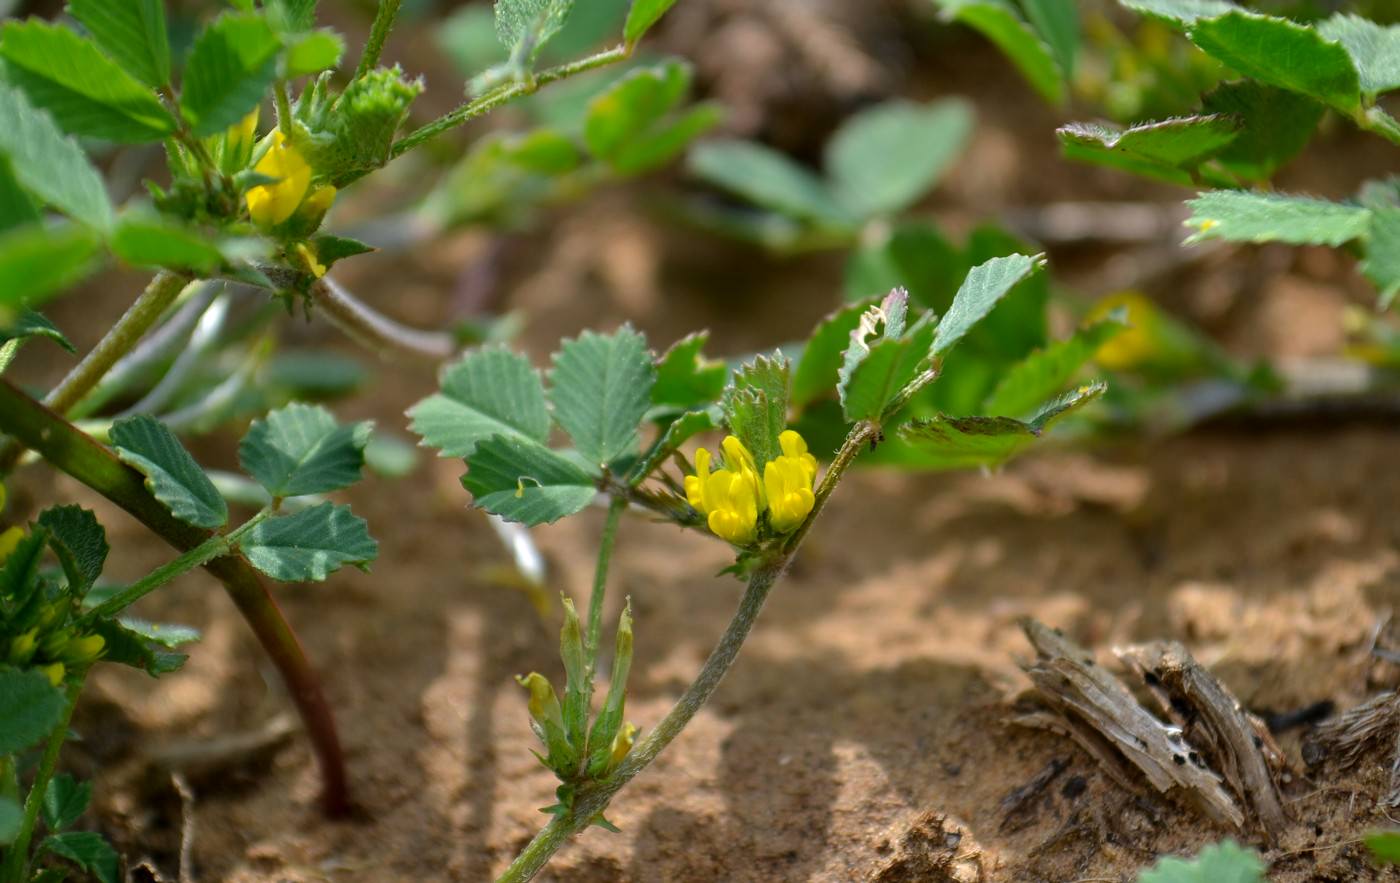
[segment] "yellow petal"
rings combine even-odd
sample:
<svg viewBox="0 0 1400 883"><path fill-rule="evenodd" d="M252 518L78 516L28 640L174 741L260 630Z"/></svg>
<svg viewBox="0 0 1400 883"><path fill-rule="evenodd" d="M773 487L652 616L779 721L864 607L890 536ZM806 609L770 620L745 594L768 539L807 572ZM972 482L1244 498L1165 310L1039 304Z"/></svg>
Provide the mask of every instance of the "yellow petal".
<svg viewBox="0 0 1400 883"><path fill-rule="evenodd" d="M273 143L254 168L257 173L279 179L275 182L250 188L245 196L253 223L266 227L275 226L289 219L301 204L310 186L312 171L302 154L293 146L286 144L285 137L280 130L273 133Z"/></svg>

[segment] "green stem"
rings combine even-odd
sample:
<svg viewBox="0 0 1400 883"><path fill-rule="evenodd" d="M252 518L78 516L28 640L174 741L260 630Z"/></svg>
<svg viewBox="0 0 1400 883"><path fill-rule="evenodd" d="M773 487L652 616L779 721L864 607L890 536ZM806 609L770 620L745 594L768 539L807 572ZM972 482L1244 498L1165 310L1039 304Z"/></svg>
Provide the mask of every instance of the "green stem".
<svg viewBox="0 0 1400 883"><path fill-rule="evenodd" d="M368 40L354 75L354 80L365 76L377 66L384 45L391 30L400 7L402 0L380 0Z"/></svg>
<svg viewBox="0 0 1400 883"><path fill-rule="evenodd" d="M458 343L451 334L419 330L401 324L369 307L329 277L325 276L315 281L309 289L311 299L339 329L382 356L395 352L439 363L451 357L458 349Z"/></svg>
<svg viewBox="0 0 1400 883"><path fill-rule="evenodd" d="M210 539L211 533L178 520L145 488L141 474L122 463L107 449L0 377L0 432L8 433L66 473L111 500L181 552L191 550ZM206 561L205 568L219 579L282 676L307 729L321 769L323 807L330 816L348 815L350 802L343 755L333 715L322 690L320 680L285 617L250 564L239 555L226 555Z"/></svg>
<svg viewBox="0 0 1400 883"><path fill-rule="evenodd" d="M680 733L711 696L732 665L756 621L773 586L783 574L824 503L862 448L878 434L878 427L868 422L854 427L824 476L815 504L803 526L774 559L763 564L751 576L737 610L697 677L658 725L632 749L620 766L605 779L580 787L570 813L554 817L524 849L498 879L496 883L523 883L532 879L570 838L594 822L624 785L647 767Z"/></svg>
<svg viewBox="0 0 1400 883"><path fill-rule="evenodd" d="M593 69L619 62L629 57L631 50L625 46L619 46L590 57L547 69L536 74L529 80L503 86L473 100L408 134L393 145L390 158L396 157L447 131L519 97L534 93L542 86Z"/></svg>
<svg viewBox="0 0 1400 883"><path fill-rule="evenodd" d="M284 137L290 139L293 134L292 126L293 122L293 115L287 91L285 81L278 80L274 84L274 96L278 127Z"/></svg>
<svg viewBox="0 0 1400 883"><path fill-rule="evenodd" d="M596 656L600 641L603 606L607 578L621 515L627 505L627 497L621 495L612 497L600 542L594 581L590 598L585 647L590 673L595 669Z"/></svg>
<svg viewBox="0 0 1400 883"><path fill-rule="evenodd" d="M1374 106L1362 112L1358 120L1360 127L1383 137L1395 144L1400 145L1400 122L1380 108Z"/></svg>
<svg viewBox="0 0 1400 883"><path fill-rule="evenodd" d="M116 362L140 341L190 281L190 276L163 270L155 276L140 296L94 348L44 399L44 406L59 414L66 415L103 378ZM23 451L23 445L11 439L0 448L0 477L11 472Z"/></svg>
<svg viewBox="0 0 1400 883"><path fill-rule="evenodd" d="M131 584L101 604L86 612L77 622L80 626L102 619L112 618L153 591L178 577L219 557L229 554L237 548L238 541L243 535L272 514L271 508L265 508L235 530L226 535L216 534L178 557Z"/></svg>
<svg viewBox="0 0 1400 883"><path fill-rule="evenodd" d="M50 735L33 782L25 802L21 827L14 841L8 846L3 867L0 871L0 880L4 883L26 883L29 869L29 848L43 802L46 789L54 773L59 755L66 738L78 696L82 690L84 677L75 677L68 682L66 696L67 704L61 720Z"/></svg>

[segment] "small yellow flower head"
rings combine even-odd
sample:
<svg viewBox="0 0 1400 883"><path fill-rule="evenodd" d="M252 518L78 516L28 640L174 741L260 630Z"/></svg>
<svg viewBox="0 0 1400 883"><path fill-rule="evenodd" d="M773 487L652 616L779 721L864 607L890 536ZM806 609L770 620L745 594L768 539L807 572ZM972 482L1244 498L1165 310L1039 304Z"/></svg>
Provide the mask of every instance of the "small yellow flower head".
<svg viewBox="0 0 1400 883"><path fill-rule="evenodd" d="M247 190L246 199L250 216L254 223L263 227L277 226L291 217L302 203L310 186L312 169L300 152L293 146L286 144L286 138L279 129L272 134L272 144L253 169L260 174L279 179L274 183L256 186Z"/></svg>
<svg viewBox="0 0 1400 883"><path fill-rule="evenodd" d="M813 487L816 470L816 459L808 452L805 442L797 432L788 429L779 438L784 454L765 464L764 478L771 526L780 533L788 533L800 526L811 511L815 502Z"/></svg>
<svg viewBox="0 0 1400 883"><path fill-rule="evenodd" d="M46 675L53 686L58 688L62 684L66 673L66 669L63 663L58 662L39 667L39 671Z"/></svg>
<svg viewBox="0 0 1400 883"><path fill-rule="evenodd" d="M696 456L697 475L685 478L685 488L690 504L707 517L707 522L712 532L736 545L745 545L756 540L758 515L763 509L762 485L757 476L752 456L737 438L730 436L723 441L726 468L710 472L711 456L705 449L698 449Z"/></svg>
<svg viewBox="0 0 1400 883"><path fill-rule="evenodd" d="M26 533L19 527L13 526L0 533L0 565L14 552Z"/></svg>
<svg viewBox="0 0 1400 883"><path fill-rule="evenodd" d="M616 768L625 758L634 744L637 728L632 722L626 720L614 737L611 747L611 755L609 761L609 768Z"/></svg>
<svg viewBox="0 0 1400 883"><path fill-rule="evenodd" d="M71 664L80 665L93 662L101 656L105 648L105 639L100 635L95 634L71 640L64 649L62 659Z"/></svg>

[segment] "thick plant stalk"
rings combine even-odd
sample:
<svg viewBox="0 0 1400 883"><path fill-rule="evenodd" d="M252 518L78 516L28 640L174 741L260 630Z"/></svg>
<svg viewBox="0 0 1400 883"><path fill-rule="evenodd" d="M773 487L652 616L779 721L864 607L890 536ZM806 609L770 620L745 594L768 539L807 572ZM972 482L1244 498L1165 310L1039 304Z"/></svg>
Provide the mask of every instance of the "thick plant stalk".
<svg viewBox="0 0 1400 883"><path fill-rule="evenodd" d="M751 575L738 609L694 681L658 725L635 746L618 768L605 779L579 789L571 812L555 817L539 832L498 879L497 883L523 883L532 879L569 839L594 822L624 785L647 767L680 733L711 696L739 654L772 589L787 567L810 527L843 474L868 441L878 437L879 427L872 423L860 423L851 432L826 473L816 493L816 503L808 518L776 558L765 563Z"/></svg>
<svg viewBox="0 0 1400 883"><path fill-rule="evenodd" d="M211 532L179 521L147 491L139 473L122 463L113 453L5 380L0 379L0 429L41 454L46 460L126 510L172 546L184 553L210 540ZM329 816L345 816L351 808L343 754L331 709L325 699L319 677L310 664L296 636L259 576L241 556L227 555L210 560L203 566L219 579L280 672L305 724L321 769L323 807Z"/></svg>
<svg viewBox="0 0 1400 883"><path fill-rule="evenodd" d="M57 414L66 415L99 383L111 368L141 340L191 280L189 276L163 270L155 276L135 302L99 342L44 399L44 404ZM11 472L23 451L22 446L11 439L0 448L0 476Z"/></svg>

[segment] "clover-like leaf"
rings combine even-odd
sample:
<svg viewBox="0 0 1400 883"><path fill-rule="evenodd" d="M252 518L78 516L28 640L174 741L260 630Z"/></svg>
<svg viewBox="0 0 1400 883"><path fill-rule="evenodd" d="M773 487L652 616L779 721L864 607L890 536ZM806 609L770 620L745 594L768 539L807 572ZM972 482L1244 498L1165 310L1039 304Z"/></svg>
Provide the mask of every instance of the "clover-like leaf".
<svg viewBox="0 0 1400 883"><path fill-rule="evenodd" d="M1400 25L1382 25L1357 15L1348 13L1337 13L1316 26L1318 33L1326 39L1341 43L1350 55L1358 72L1362 91L1371 96L1400 88Z"/></svg>
<svg viewBox="0 0 1400 883"><path fill-rule="evenodd" d="M928 361L930 347L934 334L934 326L930 317L925 316L915 323L906 335L882 338L871 345L869 352L840 385L841 401L847 422L881 419L905 387Z"/></svg>
<svg viewBox="0 0 1400 883"><path fill-rule="evenodd" d="M1064 100L1066 72L1060 66L1051 47L1022 16L1010 0L936 0L946 17L974 28L998 46L1012 61L1036 90L1049 101L1058 104Z"/></svg>
<svg viewBox="0 0 1400 883"><path fill-rule="evenodd" d="M112 226L113 210L101 176L75 141L60 130L50 114L37 108L15 87L0 80L0 118L6 122L0 129L0 154L9 160L11 173L21 186L47 204L94 230L105 231Z"/></svg>
<svg viewBox="0 0 1400 883"><path fill-rule="evenodd" d="M101 883L119 883L119 855L101 834L94 832L65 832L48 836L41 844L41 849L71 861L94 876Z"/></svg>
<svg viewBox="0 0 1400 883"><path fill-rule="evenodd" d="M834 194L846 208L860 217L893 214L909 207L933 187L964 148L972 132L974 119L970 104L960 99L948 99L926 105L897 100L877 105L848 119L828 143L824 161Z"/></svg>
<svg viewBox="0 0 1400 883"><path fill-rule="evenodd" d="M957 293L947 313L938 324L932 350L935 357L944 355L993 309L1000 300L1018 284L1044 265L1044 258L1040 255L1032 257L1021 254L1013 254L991 259L975 267L969 272Z"/></svg>
<svg viewBox="0 0 1400 883"><path fill-rule="evenodd" d="M865 300L859 303L851 304L825 317L816 327L803 348L792 379L791 399L794 406L801 408L812 402L825 396L835 389L843 354L851 341L851 334L857 327L864 312L874 304L874 300Z"/></svg>
<svg viewBox="0 0 1400 883"><path fill-rule="evenodd" d="M0 754L11 755L27 749L50 734L62 721L66 703L63 692L52 685L44 674L38 671L0 668Z"/></svg>
<svg viewBox="0 0 1400 883"><path fill-rule="evenodd" d="M724 395L722 406L730 430L752 454L760 475L766 463L782 454L778 438L786 427L791 364L780 352L769 356L758 356L738 369Z"/></svg>
<svg viewBox="0 0 1400 883"><path fill-rule="evenodd" d="M227 504L204 471L163 423L147 415L138 415L113 422L109 436L119 458L145 476L145 485L177 518L200 527L214 529L226 524L228 517Z"/></svg>
<svg viewBox="0 0 1400 883"><path fill-rule="evenodd" d="M1006 372L984 405L984 412L993 415L1019 417L1031 413L1049 397L1057 394L1094 355L1102 345L1126 328L1126 313L1120 309L1105 320L1082 327L1069 337L1034 352Z"/></svg>
<svg viewBox="0 0 1400 883"><path fill-rule="evenodd" d="M45 824L50 831L60 831L74 824L87 808L91 800L92 782L79 782L65 772L52 777L44 791L42 809Z"/></svg>
<svg viewBox="0 0 1400 883"><path fill-rule="evenodd" d="M185 69L180 102L181 110L197 135L206 136L220 132L246 116L263 98L276 75L281 42L263 17L250 14L226 13L207 26L196 38Z"/></svg>
<svg viewBox="0 0 1400 883"><path fill-rule="evenodd" d="M651 403L651 393L656 377L656 369L643 336L625 325L609 336L586 331L577 338L565 341L554 357L549 376L549 398L554 410L554 419L568 434L581 455L590 463L602 467L636 451L639 441L639 425Z"/></svg>
<svg viewBox="0 0 1400 883"><path fill-rule="evenodd" d="M1314 198L1273 193L1222 190L1207 192L1188 202L1193 214L1185 223L1197 231L1186 242L1192 243L1210 239L1257 243L1274 241L1292 244L1314 244L1336 246L1367 235L1372 213L1363 206Z"/></svg>
<svg viewBox="0 0 1400 883"><path fill-rule="evenodd" d="M170 49L163 0L69 0L69 11L87 30L100 47L123 68L147 86L158 88L169 83L171 71Z"/></svg>
<svg viewBox="0 0 1400 883"><path fill-rule="evenodd" d="M441 391L419 402L408 411L411 429L422 437L424 445L438 449L442 457L469 457L478 443L494 435L516 436L541 443L548 439L550 420L544 389L538 373L526 358L500 345L474 350L445 369L440 380Z"/></svg>
<svg viewBox="0 0 1400 883"><path fill-rule="evenodd" d="M657 362L656 381L652 388L651 399L653 405L674 408L689 408L715 402L722 394L729 371L723 362L704 358L702 351L710 335L704 331L691 334L672 345Z"/></svg>
<svg viewBox="0 0 1400 883"><path fill-rule="evenodd" d="M80 597L86 593L100 576L110 548L104 530L93 512L75 505L48 508L39 515L37 522L49 531L49 542L58 558L68 580L70 590Z"/></svg>
<svg viewBox="0 0 1400 883"><path fill-rule="evenodd" d="M70 224L51 227L37 224L15 228L0 235L0 308L35 306L95 271L100 265L100 239L90 229Z"/></svg>
<svg viewBox="0 0 1400 883"><path fill-rule="evenodd" d="M239 549L252 565L273 579L285 582L324 581L328 575L346 565L353 565L365 571L378 554L378 544L368 533L366 522L351 512L350 507L327 502L288 515L270 518L255 525L239 541Z"/></svg>
<svg viewBox="0 0 1400 883"><path fill-rule="evenodd" d="M126 665L156 677L179 670L188 658L186 654L173 651L180 646L200 639L198 631L182 626L157 625L134 619L124 618L119 621L107 619L94 622L93 631L104 638L104 661Z"/></svg>
<svg viewBox="0 0 1400 883"><path fill-rule="evenodd" d="M1190 171L1223 150L1237 137L1240 125L1236 117L1224 115L1200 115L1137 124L1125 130L1101 124L1072 124L1057 130L1067 157L1113 167L1186 185L1192 182Z"/></svg>
<svg viewBox="0 0 1400 883"><path fill-rule="evenodd" d="M919 464L928 468L964 468L1001 465L1027 448L1057 420L1101 395L1105 388L1101 383L1080 387L1047 404L1032 418L1025 422L1007 417L952 417L941 414L929 419L916 419L900 427L900 438L912 445L921 457Z"/></svg>
<svg viewBox="0 0 1400 883"><path fill-rule="evenodd" d="M593 477L574 462L538 443L516 436L497 435L479 443L469 461L469 470L462 480L463 485L473 496L474 505L508 520L532 526L552 522L583 509L596 495Z"/></svg>
<svg viewBox="0 0 1400 883"><path fill-rule="evenodd" d="M1360 106L1361 86L1357 69L1344 46L1325 38L1315 29L1284 19L1237 10L1215 18L1197 20L1189 29L1189 37L1202 50L1244 75L1262 83L1313 97L1348 115L1354 114Z"/></svg>
<svg viewBox="0 0 1400 883"><path fill-rule="evenodd" d="M70 353L76 353L76 348L67 338L58 327L42 314L30 309L22 309L9 324L0 327L0 344L9 340L25 340L38 337L48 338ZM4 279L3 272L0 272L0 279Z"/></svg>
<svg viewBox="0 0 1400 883"><path fill-rule="evenodd" d="M259 482L272 496L277 498L325 493L346 487L359 480L364 462L364 450L370 435L371 423L340 424L324 407L294 403L269 413L265 418L253 422L238 448L241 467Z"/></svg>
<svg viewBox="0 0 1400 883"><path fill-rule="evenodd" d="M857 223L832 195L819 177L781 153L761 145L737 140L718 139L699 143L688 153L687 162L691 172L710 183L742 197L755 204L797 220L839 229L851 229Z"/></svg>

